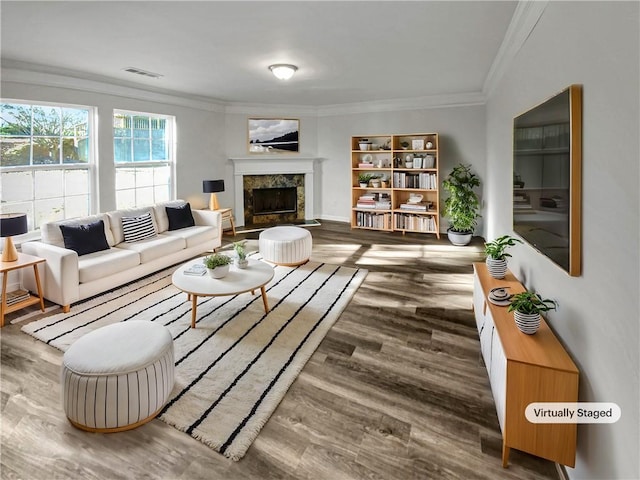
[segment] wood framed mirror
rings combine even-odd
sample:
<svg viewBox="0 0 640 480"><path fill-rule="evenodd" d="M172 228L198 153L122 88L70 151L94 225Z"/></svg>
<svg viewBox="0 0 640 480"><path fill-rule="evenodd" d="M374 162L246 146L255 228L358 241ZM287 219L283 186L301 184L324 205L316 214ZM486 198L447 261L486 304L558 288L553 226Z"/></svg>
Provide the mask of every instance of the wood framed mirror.
<svg viewBox="0 0 640 480"><path fill-rule="evenodd" d="M515 233L541 253L546 256L572 276L581 276L581 216L582 158L582 85L572 85L549 99L514 118L513 131L513 228Z"/></svg>

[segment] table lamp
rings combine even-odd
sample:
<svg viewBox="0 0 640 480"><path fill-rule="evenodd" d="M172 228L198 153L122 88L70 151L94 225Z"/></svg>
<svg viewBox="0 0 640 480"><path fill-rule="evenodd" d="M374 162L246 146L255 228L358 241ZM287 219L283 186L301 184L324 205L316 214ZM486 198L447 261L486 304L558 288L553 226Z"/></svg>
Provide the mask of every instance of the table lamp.
<svg viewBox="0 0 640 480"><path fill-rule="evenodd" d="M2 262L10 262L17 261L18 257L18 253L11 237L17 235L23 234L28 232L27 215L22 213L8 213L4 214L0 214L0 237L6 238L1 259Z"/></svg>
<svg viewBox="0 0 640 480"><path fill-rule="evenodd" d="M203 183L203 193L211 193L210 197L209 210L218 210L219 206L216 193L218 192L222 192L225 190L224 185L224 180L204 180Z"/></svg>

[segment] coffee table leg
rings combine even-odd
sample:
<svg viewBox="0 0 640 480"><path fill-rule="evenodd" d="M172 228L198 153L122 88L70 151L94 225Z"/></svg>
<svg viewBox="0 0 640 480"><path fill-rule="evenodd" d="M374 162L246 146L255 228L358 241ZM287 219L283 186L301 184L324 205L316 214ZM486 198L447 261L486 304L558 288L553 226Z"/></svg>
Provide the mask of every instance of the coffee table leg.
<svg viewBox="0 0 640 480"><path fill-rule="evenodd" d="M191 324L191 328L195 328L196 326L196 322L197 302L197 295L193 294L191 294L192 304L192 313Z"/></svg>
<svg viewBox="0 0 640 480"><path fill-rule="evenodd" d="M266 293L265 287L263 285L261 288L261 294L263 301L265 312L266 313L270 312L269 311L269 307L267 298Z"/></svg>

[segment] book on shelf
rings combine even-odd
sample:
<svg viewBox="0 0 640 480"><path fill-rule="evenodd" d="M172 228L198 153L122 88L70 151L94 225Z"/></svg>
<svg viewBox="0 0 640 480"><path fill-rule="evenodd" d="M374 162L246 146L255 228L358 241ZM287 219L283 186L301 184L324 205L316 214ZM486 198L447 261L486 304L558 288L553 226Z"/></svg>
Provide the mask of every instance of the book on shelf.
<svg viewBox="0 0 640 480"><path fill-rule="evenodd" d="M184 275L200 276L204 275L207 271L206 265L197 263L192 265L183 271Z"/></svg>
<svg viewBox="0 0 640 480"><path fill-rule="evenodd" d="M374 167L373 163L359 163L358 166L358 168L374 168Z"/></svg>
<svg viewBox="0 0 640 480"><path fill-rule="evenodd" d="M6 293L6 305L8 306L13 305L22 301L26 300L30 298L30 292L22 289L11 291Z"/></svg>

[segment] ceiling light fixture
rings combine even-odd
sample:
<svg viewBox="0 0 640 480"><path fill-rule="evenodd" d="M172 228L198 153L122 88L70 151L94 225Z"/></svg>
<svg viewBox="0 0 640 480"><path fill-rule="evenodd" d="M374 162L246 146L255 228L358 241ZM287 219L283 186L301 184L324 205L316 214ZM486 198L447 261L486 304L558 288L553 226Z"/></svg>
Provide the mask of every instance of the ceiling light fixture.
<svg viewBox="0 0 640 480"><path fill-rule="evenodd" d="M289 64L275 64L268 67L271 71L275 77L281 80L287 80L291 78L297 70L298 68L297 66Z"/></svg>

